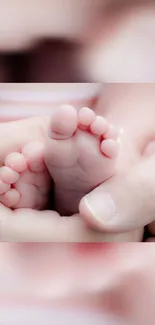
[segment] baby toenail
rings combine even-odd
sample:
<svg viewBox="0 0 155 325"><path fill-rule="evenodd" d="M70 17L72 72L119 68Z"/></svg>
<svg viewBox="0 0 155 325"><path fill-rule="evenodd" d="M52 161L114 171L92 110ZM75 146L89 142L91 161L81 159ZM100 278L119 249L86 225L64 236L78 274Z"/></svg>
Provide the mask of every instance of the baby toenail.
<svg viewBox="0 0 155 325"><path fill-rule="evenodd" d="M90 194L88 194L84 199L85 204L90 213L93 218L103 223L110 220L114 218L117 213L117 209L115 204L110 194L106 193L98 193L97 195L93 195L92 193Z"/></svg>

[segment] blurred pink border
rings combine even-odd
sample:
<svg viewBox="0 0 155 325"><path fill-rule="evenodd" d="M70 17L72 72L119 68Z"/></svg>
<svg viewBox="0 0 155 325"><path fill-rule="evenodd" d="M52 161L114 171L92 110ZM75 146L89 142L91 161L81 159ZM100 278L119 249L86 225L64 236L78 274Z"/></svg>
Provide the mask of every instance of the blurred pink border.
<svg viewBox="0 0 155 325"><path fill-rule="evenodd" d="M52 114L53 109L54 109L60 105L65 104L66 104L66 102L62 104L62 101L58 102L52 102L51 104L43 103L30 103L26 105L24 104L20 110L20 104L18 103L13 103L14 106L17 105L15 110L14 111L13 106L6 109L6 111L0 112L0 122L7 122L15 120L19 120L21 119L39 115L48 115ZM76 101L67 101L67 103L67 104L75 106L77 109L84 106L89 106L87 107L93 108L94 107L97 100L97 97L93 97L93 98L81 100L80 101L74 100ZM6 101L4 105L7 105ZM17 113L19 110L19 116L18 113Z"/></svg>

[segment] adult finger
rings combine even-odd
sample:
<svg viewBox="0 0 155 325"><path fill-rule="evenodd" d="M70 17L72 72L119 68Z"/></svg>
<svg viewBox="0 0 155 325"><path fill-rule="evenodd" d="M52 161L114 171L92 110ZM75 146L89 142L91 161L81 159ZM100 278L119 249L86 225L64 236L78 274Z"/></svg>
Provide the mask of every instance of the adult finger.
<svg viewBox="0 0 155 325"><path fill-rule="evenodd" d="M70 218L68 217L60 217L60 215L53 211L37 211L29 209L18 209L13 211L0 204L0 241L7 242L106 242L137 241L137 232L129 234L122 234L114 235L109 233L104 235L102 232L98 232L88 227L84 220L77 214Z"/></svg>
<svg viewBox="0 0 155 325"><path fill-rule="evenodd" d="M133 167L130 170L126 175L117 176L112 178L84 197L80 203L80 214L92 227L101 231L122 232L140 228L155 220L155 156L152 156Z"/></svg>

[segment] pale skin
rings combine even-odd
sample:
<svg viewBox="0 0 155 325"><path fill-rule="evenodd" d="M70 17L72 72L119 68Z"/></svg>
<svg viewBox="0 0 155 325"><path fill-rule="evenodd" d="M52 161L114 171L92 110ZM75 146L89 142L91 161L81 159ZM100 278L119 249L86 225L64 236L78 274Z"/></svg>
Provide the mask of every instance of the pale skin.
<svg viewBox="0 0 155 325"><path fill-rule="evenodd" d="M91 194L88 198L90 205L93 204L93 209L85 214L86 218L100 229L109 229L109 231L122 231L132 229L139 226L148 224L154 220L154 163L154 137L155 133L154 128L154 121L155 117L154 112L154 105L155 101L154 94L154 85L129 85L131 84L123 85L106 85L104 96L103 95L98 105L97 111L100 112L101 107L105 107L105 116L118 126L123 125L125 133L134 145L129 147L130 149L135 149L138 154L138 161L131 166L125 174L112 178L102 186L102 185ZM107 207L103 199L103 195L108 192L114 200L114 204L116 208L109 213L109 220L103 216L105 211L107 211ZM138 116L141 116L140 120L140 124L142 127L137 129ZM150 229L154 232L154 228L151 224ZM115 213L117 209L120 213ZM92 216L92 210L95 212ZM125 104L126 110L123 109ZM131 119L134 115L134 120ZM128 157L126 154L124 158ZM129 162L125 159L126 163ZM110 95L112 91L112 97Z"/></svg>
<svg viewBox="0 0 155 325"><path fill-rule="evenodd" d="M13 152L5 157L4 166L0 168L1 190L1 203L4 203L7 207L14 208L32 208L37 210L41 210L45 208L48 200L48 194L51 188L51 176L55 184L56 210L63 215L78 213L78 206L81 198L92 189L109 178L114 174L115 161L118 155L118 145L116 140L110 136L111 129L106 120L100 116L96 116L94 112L88 108L81 108L78 114L74 107L68 105L58 107L55 111L49 124L46 131L49 134L44 138L42 142L31 142L22 148L21 152ZM73 192L70 194L71 187ZM66 207L70 205L69 209Z"/></svg>
<svg viewBox="0 0 155 325"><path fill-rule="evenodd" d="M128 145L128 154L129 162L127 159L126 161L128 164L132 162L132 163L135 167L138 161L139 164L139 161L143 160L139 154L138 150L133 146L132 147L128 137L124 137L124 134L123 137L122 143L123 145L127 146L129 143L130 145L129 147ZM96 227L101 229L105 228L105 224L99 223L98 217L97 219L91 214L90 213L85 203L87 202L83 200L80 208L81 210L80 211L84 218L86 218L87 221L92 224ZM144 152L146 152L148 156L148 154L147 151L149 147L150 145L150 140L147 144L145 140ZM112 228L108 231L117 231L117 229L118 225L113 226L113 225L109 227ZM120 162L121 162L122 157L122 153L117 157L119 157L118 162L119 162L118 166L121 166ZM110 182L112 182L113 177L111 177L110 181L107 182L106 181L105 186L109 186ZM124 224L125 232L128 227L129 226L131 227L131 222L130 225L127 224L126 227ZM97 203L100 197L100 195L99 194L97 199L96 197L96 199ZM133 229L135 227L133 223L132 226ZM118 172L119 172L119 168L117 167ZM105 111L105 117L107 113ZM132 131L132 135L134 134ZM113 116L115 117L114 113ZM60 143L59 140L58 143ZM144 156L144 155L145 154L141 155ZM130 153L129 151L130 148ZM134 156L133 154L134 152ZM136 152L136 156L135 154Z"/></svg>
<svg viewBox="0 0 155 325"><path fill-rule="evenodd" d="M41 139L39 143L44 143L45 135L49 121L49 119L45 117L41 118L35 118L20 122L15 122L7 124L3 124L1 130L1 136L7 140L6 134L14 133L14 138L10 137L8 144L6 140L5 146L1 148L1 161L8 160L8 156L12 158L8 165L12 164L13 169L25 168L25 160L23 164L23 157L27 157L27 152L30 159L28 160L30 168L23 173L18 173L14 171L6 165L1 168L1 178L6 178L7 183L11 174L11 183L14 177L16 181L13 188L6 190L6 182L1 181L1 191L6 191L5 196L1 193L1 202L7 207L15 205L15 200L19 201L17 207L37 208L35 200L31 200L34 193L34 188L30 191L26 183L26 195L24 195L25 187L23 180L27 178L32 180L33 176L32 170L37 168L37 173L40 178L38 171L44 169L41 159L38 160L38 152L41 153L42 145L37 153L36 149L37 147L35 142L29 144L30 136L33 141ZM113 235L108 234L103 236L102 234L89 229L79 217L74 217L71 221L67 218L60 219L58 214L50 211L38 212L34 210L17 209L13 211L2 206L1 206L3 218L1 219L2 229L1 234L2 240L18 240L23 241L27 240L34 241L38 240L43 241L98 241L125 240L137 239L137 232L128 235L122 234L121 236L117 235L114 240ZM96 131L96 126L100 134L101 130L101 126L108 130L108 125L104 119L96 119L94 114L89 115L90 111L86 109L86 115L92 119L93 117L92 130ZM115 140L110 140L110 146L105 146L105 150L110 150L109 153L114 159L117 155L118 147ZM19 217L19 213L21 216L20 221L16 226L16 218L12 218L10 223L8 226L8 218L10 218L12 213L15 216ZM23 147L25 156L17 154L17 153L21 147ZM110 176L113 172L113 159L111 159L111 166L108 172L110 171ZM52 119L53 127L59 116L56 115L56 120ZM102 159L104 159L103 149L100 154ZM77 118L76 112L73 108L73 115ZM23 138L19 138L17 134L23 134ZM81 117L84 121L86 116L82 114ZM43 196L41 191L38 201ZM25 150L30 148L33 144L33 150ZM12 154L12 147L16 153ZM46 188L45 194L47 194L48 186ZM44 183L47 178L42 178ZM37 225L35 221L36 217L38 220ZM17 166L14 165L17 158ZM104 142L108 144L108 139ZM14 229L12 233L10 227ZM30 197L30 201L26 199ZM106 177L109 176L106 172ZM97 139L94 140L98 143ZM29 197L29 191L31 193Z"/></svg>
<svg viewBox="0 0 155 325"><path fill-rule="evenodd" d="M120 307L122 308L121 313L130 319L132 324L142 325L147 323L149 319L154 319L154 272L150 272L155 268L154 257L154 247L147 246L147 250L145 255L143 249L141 249L141 255L139 247L136 252L135 251L135 246L132 246L132 251L124 250L124 254L121 255L122 264L117 261L120 267L119 271L119 278L120 280L117 287L114 285L115 291L110 290L111 298L113 291L115 299L111 301L116 302L116 308L118 307L117 303L121 293L122 301L126 302ZM154 160L153 156L148 159L138 164L136 168L130 170L130 175L131 182L127 179L123 177L120 179L119 177L112 180L109 184L109 191L117 198L117 203L121 210L121 217L123 216L122 205L122 194L125 201L126 216L125 220L121 218L121 224L119 224L119 228L124 227L124 223L133 216L133 220L132 225L137 219L139 214L138 225L143 226L153 220L155 208L154 203ZM113 59L113 55L107 55L109 65L105 59L104 68L107 68L106 75L106 79L111 81L126 80L131 81L140 80L154 80L154 75L152 70L154 59L154 55L151 42L151 53L152 61L143 55L148 48L148 43L142 42L145 49L144 52L140 47L140 55L137 55L142 58L141 63L136 69L130 69L130 65L126 65L126 59L122 65L121 54L118 62L121 62L122 70L116 71L115 68L115 61ZM34 238L36 235L36 240L40 240L43 237L41 229L43 222L39 225L40 218L36 217L35 221L38 221L38 226L36 230L36 222L31 223L32 219L26 220L27 215L23 213L20 217L23 217L19 226L19 218L16 220L12 218L13 214L5 213L9 210L5 209L4 216L9 218L6 224L7 218L5 218L5 227L3 232L4 238L7 233L8 238L18 238L19 232L27 238L30 231L29 226L32 227L32 232L29 237ZM131 43L127 36L125 39L128 41L120 44L119 48L121 53L123 48L133 54L130 57L132 66L132 61L136 56L134 51L131 51ZM87 72L91 77L105 80L105 73L103 74L104 69L102 69L100 65L98 71L90 71L90 63ZM97 207L97 197L99 197L100 208L104 210L105 206L102 206L103 190L108 189L105 186L101 188L101 194L100 198L94 191L94 197ZM49 234L48 226L51 226L51 219L43 223L49 236L44 235L44 239L50 238L55 234ZM106 225L95 221L95 225L101 229L109 228ZM137 175L139 180L142 180L145 187L141 188L137 181ZM95 270L101 271L100 264L97 266L95 263ZM131 305L128 315L126 313L126 306L128 306ZM128 201L129 195L128 196L129 190L131 195L131 202ZM126 283L128 286L128 297L126 294ZM22 47L23 36L22 34L21 46L19 43L19 48ZM128 264L126 267L126 256L128 256ZM153 15L149 13L148 20L150 23L150 17ZM144 284L143 290L138 285ZM116 195L119 186L120 190L117 196ZM66 224L66 231L70 226ZM120 272L123 263L123 272ZM103 51L101 57L103 63ZM86 60L88 63L88 56L86 55ZM97 67L94 63L91 67ZM137 70L139 66L138 77L137 76ZM90 215L87 210L87 216L90 217ZM137 276L141 280L137 282ZM137 197L136 202L134 201L134 197ZM130 72L135 73L134 77ZM145 17L140 13L140 17ZM114 61L114 66L110 64ZM9 39L10 41L10 34L8 32ZM134 258L133 257L133 251L135 252ZM98 272L95 277L98 278ZM135 36L135 28L133 33ZM89 292L88 299L89 300L90 294ZM1 48L4 48L3 43ZM67 233L69 238L70 233ZM146 35L148 35L147 30L146 31ZM38 284L41 283L39 279ZM119 67L117 62L116 66ZM138 265L136 264L139 259ZM11 39L14 40L14 36ZM79 228L81 230L83 226ZM122 29L124 30L124 25ZM12 225L10 222L12 220Z"/></svg>

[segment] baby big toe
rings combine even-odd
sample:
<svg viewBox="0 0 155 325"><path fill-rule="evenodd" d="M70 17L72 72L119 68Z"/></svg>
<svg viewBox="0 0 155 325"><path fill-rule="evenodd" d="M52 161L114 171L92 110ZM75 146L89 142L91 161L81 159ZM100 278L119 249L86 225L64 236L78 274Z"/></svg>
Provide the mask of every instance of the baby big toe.
<svg viewBox="0 0 155 325"><path fill-rule="evenodd" d="M49 137L56 140L66 139L72 136L75 132L77 128L78 120L77 112L76 112L75 108L69 105L65 105L58 108L57 109L53 114L51 120L49 130Z"/></svg>

